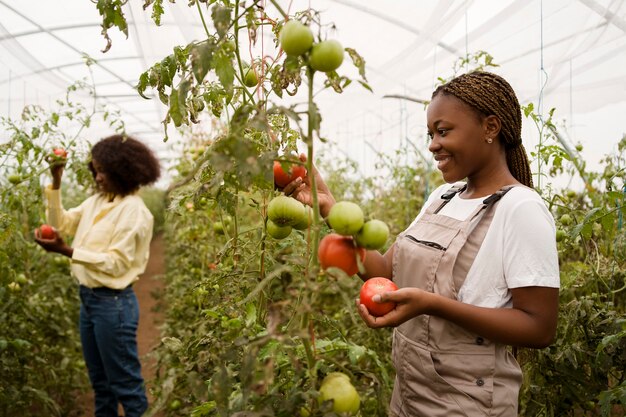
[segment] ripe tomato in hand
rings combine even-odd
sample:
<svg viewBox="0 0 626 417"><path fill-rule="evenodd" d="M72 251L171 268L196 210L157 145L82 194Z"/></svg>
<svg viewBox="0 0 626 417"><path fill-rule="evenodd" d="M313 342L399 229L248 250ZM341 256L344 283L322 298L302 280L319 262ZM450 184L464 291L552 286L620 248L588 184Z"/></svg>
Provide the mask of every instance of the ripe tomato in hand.
<svg viewBox="0 0 626 417"><path fill-rule="evenodd" d="M53 153L57 156L63 158L67 158L67 152L65 149L61 148L55 148L54 150L53 148Z"/></svg>
<svg viewBox="0 0 626 417"><path fill-rule="evenodd" d="M354 275L359 271L358 267L357 254L363 263L366 255L365 249L356 247L352 237L332 233L325 236L320 242L318 253L318 258L322 268L326 269L330 267L336 267L343 270L347 275Z"/></svg>
<svg viewBox="0 0 626 417"><path fill-rule="evenodd" d="M273 169L274 175L274 182L279 188L283 188L298 177L304 179L306 175L306 169L304 166L297 164L293 164L288 167L288 172L285 171L279 161L274 161Z"/></svg>
<svg viewBox="0 0 626 417"><path fill-rule="evenodd" d="M391 302L378 303L372 300L374 295L397 290L398 288L394 282L384 277L373 277L364 282L360 291L360 304L365 305L372 316L378 317L383 316L391 311L395 308L396 304L397 303Z"/></svg>
<svg viewBox="0 0 626 417"><path fill-rule="evenodd" d="M56 234L54 230L50 225L46 224L43 225L39 227L39 237L42 239L50 240L55 238Z"/></svg>

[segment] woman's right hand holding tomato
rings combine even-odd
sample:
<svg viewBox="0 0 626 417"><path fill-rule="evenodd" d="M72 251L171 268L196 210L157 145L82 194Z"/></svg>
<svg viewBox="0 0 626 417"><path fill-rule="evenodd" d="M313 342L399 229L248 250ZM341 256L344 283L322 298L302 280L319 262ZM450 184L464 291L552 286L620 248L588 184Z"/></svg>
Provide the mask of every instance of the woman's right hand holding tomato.
<svg viewBox="0 0 626 417"><path fill-rule="evenodd" d="M396 327L409 320L422 314L427 314L433 294L417 288L406 287L393 291L386 292L373 296L372 301L381 303L388 302L392 302L396 304L395 308L383 316L377 317L371 315L364 304L360 304L359 298L356 301L358 312L369 328Z"/></svg>
<svg viewBox="0 0 626 417"><path fill-rule="evenodd" d="M313 207L313 196L311 186L311 172L308 172L304 179L298 178L285 186L283 190L284 194L292 197L309 206ZM335 200L328 187L316 168L312 165L312 170L315 180L318 202L320 213L323 218L327 217L330 210L335 203ZM303 153L299 157L302 162L306 162L307 158Z"/></svg>

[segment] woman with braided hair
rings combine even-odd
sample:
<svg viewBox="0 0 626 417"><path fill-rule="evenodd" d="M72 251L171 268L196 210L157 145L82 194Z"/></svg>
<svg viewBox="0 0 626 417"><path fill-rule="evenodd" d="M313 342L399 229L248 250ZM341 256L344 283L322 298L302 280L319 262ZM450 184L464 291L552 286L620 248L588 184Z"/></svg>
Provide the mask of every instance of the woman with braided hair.
<svg viewBox="0 0 626 417"><path fill-rule="evenodd" d="M519 391L522 380L521 370L509 347L543 348L550 344L555 336L558 312L559 273L554 220L540 197L533 188L530 167L521 139L521 109L513 89L503 78L492 73L476 71L456 77L435 90L427 110L427 119L430 141L429 148L446 183L433 192L414 221L397 239L385 254L370 250L366 257L364 279L380 276L392 279L400 289L373 297L376 302L396 302L396 308L382 317L373 317L364 305L358 305L359 314L370 328L394 327L392 357L397 371L390 408L390 416L415 417L457 417L494 416L517 417ZM306 180L295 180L284 189L303 202L311 204L310 189ZM320 211L325 217L335 201L318 173L314 172L320 188Z"/></svg>

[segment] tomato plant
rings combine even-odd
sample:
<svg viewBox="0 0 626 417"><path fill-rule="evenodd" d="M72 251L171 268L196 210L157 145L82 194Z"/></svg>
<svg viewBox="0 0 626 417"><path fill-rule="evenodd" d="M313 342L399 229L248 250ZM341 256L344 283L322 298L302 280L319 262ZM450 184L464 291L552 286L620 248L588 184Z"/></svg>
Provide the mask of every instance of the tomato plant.
<svg viewBox="0 0 626 417"><path fill-rule="evenodd" d="M346 374L339 372L330 372L324 379L320 387L318 401L322 404L328 401L332 401L332 410L336 413L345 413L352 415L358 412L360 405L360 397L355 387L351 384L350 379Z"/></svg>
<svg viewBox="0 0 626 417"><path fill-rule="evenodd" d="M332 267L339 268L349 275L355 275L359 270L357 255L362 263L365 259L366 253L364 249L356 247L353 238L349 236L344 236L334 233L332 233L325 236L320 242L318 253L318 257L322 268L326 269Z"/></svg>
<svg viewBox="0 0 626 417"><path fill-rule="evenodd" d="M363 227L358 232L355 237L357 245L372 250L376 250L382 248L385 244L389 236L389 229L385 222L376 219L372 219L364 223Z"/></svg>
<svg viewBox="0 0 626 417"><path fill-rule="evenodd" d="M312 69L322 72L329 72L338 69L342 64L344 57L344 49L340 42L333 40L327 40L313 45L309 57L309 63Z"/></svg>
<svg viewBox="0 0 626 417"><path fill-rule="evenodd" d="M306 169L303 165L297 164L288 164L284 163L282 164L278 161L274 161L273 169L274 177L274 182L279 188L283 188L297 178L302 178L303 180L306 176ZM284 164L288 169L287 173L283 168Z"/></svg>
<svg viewBox="0 0 626 417"><path fill-rule="evenodd" d="M309 27L295 20L291 20L286 22L280 32L279 37L280 44L284 52L288 55L298 56L303 54L311 48L313 44L313 35Z"/></svg>
<svg viewBox="0 0 626 417"><path fill-rule="evenodd" d="M397 290L398 288L394 282L384 277L373 277L364 282L361 288L359 297L360 303L366 306L371 315L378 317L387 314L395 308L396 304L393 302L387 302L381 303L375 302L372 298L376 295Z"/></svg>
<svg viewBox="0 0 626 417"><path fill-rule="evenodd" d="M340 201L333 205L328 215L328 224L339 234L348 236L357 234L364 224L364 215L362 209L355 203L347 201Z"/></svg>

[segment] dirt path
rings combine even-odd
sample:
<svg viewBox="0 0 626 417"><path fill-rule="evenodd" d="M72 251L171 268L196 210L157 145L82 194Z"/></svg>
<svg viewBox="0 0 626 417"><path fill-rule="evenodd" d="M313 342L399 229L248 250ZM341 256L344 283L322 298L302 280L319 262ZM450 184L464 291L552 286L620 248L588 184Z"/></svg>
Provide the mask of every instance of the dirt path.
<svg viewBox="0 0 626 417"><path fill-rule="evenodd" d="M149 261L145 272L134 286L140 309L140 317L137 338L138 350L142 364L142 372L146 385L149 403L152 404L153 399L150 393L156 369L156 362L150 354L153 348L157 346L160 341L160 325L163 321L163 314L162 310L156 310L157 300L153 295L163 290L164 284L159 276L165 272L165 250L163 236L155 236L151 244ZM84 394L84 408L83 417L94 417L93 391ZM163 417L165 413L157 413L153 417ZM123 411L120 406L119 414L123 416Z"/></svg>

